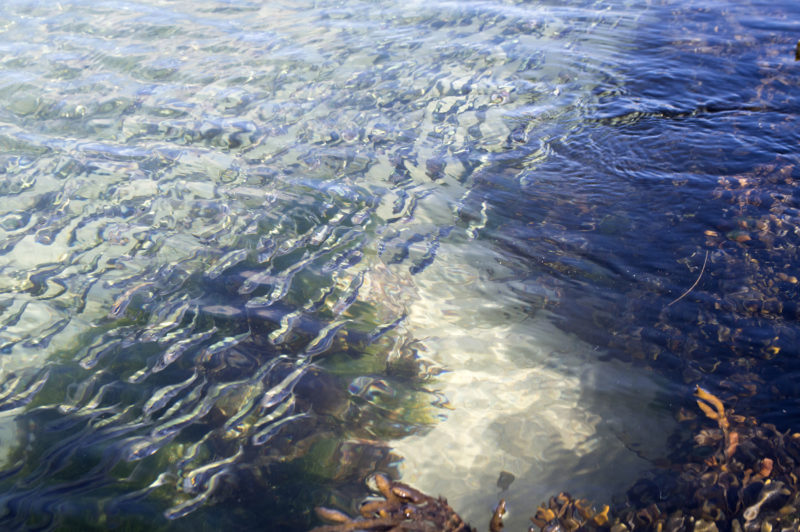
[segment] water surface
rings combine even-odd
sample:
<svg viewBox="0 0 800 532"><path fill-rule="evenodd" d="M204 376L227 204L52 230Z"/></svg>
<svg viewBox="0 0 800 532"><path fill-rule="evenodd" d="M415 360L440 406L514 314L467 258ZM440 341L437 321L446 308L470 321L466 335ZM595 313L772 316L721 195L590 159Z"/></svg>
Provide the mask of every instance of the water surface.
<svg viewBox="0 0 800 532"><path fill-rule="evenodd" d="M794 59L800 13L793 3L570 2L290 2L61 1L54 4L12 0L0 6L0 381L1 521L6 528L306 529L317 522L310 509L319 503L352 511L366 492L364 477L380 469L448 498L456 509L481 528L499 496L510 500L509 529L524 529L535 504L562 489L603 502L621 502L635 480L658 474L676 441L688 440L674 418L699 383L747 413L796 430L797 312L797 64ZM510 486L495 482L503 470L515 476Z"/></svg>

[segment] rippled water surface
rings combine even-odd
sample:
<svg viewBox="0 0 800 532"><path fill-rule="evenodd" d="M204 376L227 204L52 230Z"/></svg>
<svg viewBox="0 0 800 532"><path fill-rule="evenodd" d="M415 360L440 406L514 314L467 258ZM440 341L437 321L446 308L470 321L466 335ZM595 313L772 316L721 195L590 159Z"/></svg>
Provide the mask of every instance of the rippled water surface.
<svg viewBox="0 0 800 532"><path fill-rule="evenodd" d="M651 478L685 435L675 418L699 383L748 414L800 431L798 293L800 63L795 62L800 10L795 2L597 2L453 1L60 1L6 0L0 10L0 529L306 530L318 523L312 508L321 504L353 512L366 493L365 477L379 470L446 497L463 516L482 529L498 497L509 500L508 529L525 530L534 505L564 488L602 503L621 502L636 479Z"/></svg>

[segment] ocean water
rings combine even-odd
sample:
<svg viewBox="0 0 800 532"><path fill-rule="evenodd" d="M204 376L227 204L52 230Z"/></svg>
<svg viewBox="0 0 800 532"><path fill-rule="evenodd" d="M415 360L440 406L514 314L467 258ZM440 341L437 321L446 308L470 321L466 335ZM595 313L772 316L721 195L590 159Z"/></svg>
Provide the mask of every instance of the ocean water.
<svg viewBox="0 0 800 532"><path fill-rule="evenodd" d="M327 1L282 2L143 0L101 2L9 0L0 5L0 449L0 527L6 529L182 529L305 530L319 523L312 510L319 504L354 512L372 472L383 471L447 500L469 521L483 529L499 497L509 502L508 530L525 530L536 505L562 489L603 504L623 504L637 480L659 478L690 436L676 419L700 384L742 412L796 431L798 351L798 78L799 7L792 2L486 1L437 2Z"/></svg>

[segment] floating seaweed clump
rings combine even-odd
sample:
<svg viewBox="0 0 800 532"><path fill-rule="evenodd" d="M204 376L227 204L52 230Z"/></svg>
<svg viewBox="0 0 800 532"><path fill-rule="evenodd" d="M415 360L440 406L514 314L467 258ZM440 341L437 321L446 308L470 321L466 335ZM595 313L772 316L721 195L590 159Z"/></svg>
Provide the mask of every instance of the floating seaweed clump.
<svg viewBox="0 0 800 532"><path fill-rule="evenodd" d="M774 425L758 422L751 417L736 414L714 395L698 387L695 393L698 405L707 419L716 422L716 426L699 426L694 439L695 447L684 463L677 467L677 485L658 501L632 501L634 489L629 490L629 501L613 510L607 504L598 509L587 501L563 492L538 507L531 519L534 526L529 529L545 532L603 531L714 532L796 531L800 528L800 433L779 432ZM361 505L359 518L352 518L337 510L317 508L320 518L336 523L315 528L313 532L376 531L471 531L475 529L466 524L442 498L435 499L399 482L394 482L380 474L375 476L375 484L383 498L370 500ZM489 532L499 532L503 527L504 501L500 501L489 523ZM697 419L694 415L683 413L686 419Z"/></svg>

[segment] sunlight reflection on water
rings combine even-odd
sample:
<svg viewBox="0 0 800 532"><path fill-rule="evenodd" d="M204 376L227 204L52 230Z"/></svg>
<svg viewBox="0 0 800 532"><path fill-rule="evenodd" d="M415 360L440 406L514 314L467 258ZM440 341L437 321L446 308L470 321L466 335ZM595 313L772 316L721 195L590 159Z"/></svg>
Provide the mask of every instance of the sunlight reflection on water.
<svg viewBox="0 0 800 532"><path fill-rule="evenodd" d="M562 489L602 500L619 493L664 454L665 439L674 426L670 401L699 370L691 366L674 382L654 368L661 344L646 344L633 366L608 347L663 332L646 321L692 282L702 235L728 235L738 245L755 238L706 223L703 201L722 174L750 171L750 145L768 162L788 145L779 105L770 111L779 138L741 139L733 89L705 98L715 70L733 52L749 54L748 45L714 36L705 44L665 32L657 43L669 54L688 49L712 66L707 70L641 57L655 48L649 33L674 6L635 2L377 2L60 1L55 7L28 0L11 0L0 6L0 292L0 439L8 474L0 476L8 525L42 522L137 522L141 515L157 515L158 525L186 528L253 523L267 516L294 530L309 526L308 507L331 500L351 509L368 472L398 463L383 442L392 442L404 479L433 494L441 493L479 526L500 495L523 509ZM515 476L506 494L494 488L502 470ZM510 529L528 522L522 510L508 519ZM705 10L679 14L707 24ZM241 516L218 502L241 500ZM775 88L765 83L752 91L759 98ZM737 130L708 139L715 126ZM712 263L731 249L717 243ZM743 72L727 69L727 83ZM760 228L745 220L737 230ZM776 16L767 29L784 28Z"/></svg>

